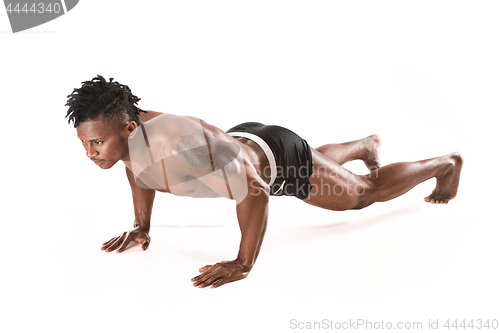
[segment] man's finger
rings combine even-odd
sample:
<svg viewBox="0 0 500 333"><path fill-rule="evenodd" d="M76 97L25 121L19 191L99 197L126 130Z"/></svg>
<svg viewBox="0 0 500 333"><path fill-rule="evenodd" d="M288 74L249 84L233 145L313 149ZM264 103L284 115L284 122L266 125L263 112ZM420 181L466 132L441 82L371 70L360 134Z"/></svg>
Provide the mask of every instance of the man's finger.
<svg viewBox="0 0 500 333"><path fill-rule="evenodd" d="M196 276L190 280L193 282L197 282L204 277L207 273L206 272L201 274L197 276Z"/></svg>
<svg viewBox="0 0 500 333"><path fill-rule="evenodd" d="M132 239L129 235L122 243L120 247L115 251L118 253L119 253L125 250L128 245L132 240Z"/></svg>
<svg viewBox="0 0 500 333"><path fill-rule="evenodd" d="M149 247L149 243L150 243L147 239L142 245L142 249L145 250Z"/></svg>
<svg viewBox="0 0 500 333"><path fill-rule="evenodd" d="M199 272L204 272L212 267L214 265L207 265L199 269Z"/></svg>
<svg viewBox="0 0 500 333"><path fill-rule="evenodd" d="M123 241L125 237L125 233L123 234L111 244L109 245L105 251L107 252L115 250Z"/></svg>
<svg viewBox="0 0 500 333"><path fill-rule="evenodd" d="M104 248L102 249L107 250L114 244L118 241L119 241L119 237L115 237L117 238L113 239L113 241L111 241L106 245L102 247Z"/></svg>
<svg viewBox="0 0 500 333"><path fill-rule="evenodd" d="M201 274L192 279L191 281L193 281L195 286L197 286L203 283L208 279L214 276L214 275L220 266L218 266L214 269L211 269L215 266L211 266L208 270L205 271Z"/></svg>
<svg viewBox="0 0 500 333"><path fill-rule="evenodd" d="M108 252L114 251L121 243L122 241L121 239L117 239L116 241L105 248L105 251Z"/></svg>
<svg viewBox="0 0 500 333"><path fill-rule="evenodd" d="M213 277L213 275L209 273L210 274L205 274L205 273L195 278L195 280L193 284L195 286L199 286L204 284L209 278Z"/></svg>
<svg viewBox="0 0 500 333"><path fill-rule="evenodd" d="M108 241L102 244L102 246L105 246L109 244L113 241L117 239L118 237L119 236L115 237Z"/></svg>
<svg viewBox="0 0 500 333"><path fill-rule="evenodd" d="M223 278L217 275L214 275L210 277L205 281L199 284L198 287L203 288L207 287L211 285L215 282Z"/></svg>
<svg viewBox="0 0 500 333"><path fill-rule="evenodd" d="M225 281L225 280L221 278L222 279L219 279L212 284L211 288L215 288L219 287L227 282L228 282L230 281Z"/></svg>
<svg viewBox="0 0 500 333"><path fill-rule="evenodd" d="M212 274L213 272L212 268L214 267L212 265L208 265L198 270L203 273L199 275L192 279L192 281L197 280L199 280ZM203 271L201 270L204 269ZM210 267L207 267L208 266Z"/></svg>

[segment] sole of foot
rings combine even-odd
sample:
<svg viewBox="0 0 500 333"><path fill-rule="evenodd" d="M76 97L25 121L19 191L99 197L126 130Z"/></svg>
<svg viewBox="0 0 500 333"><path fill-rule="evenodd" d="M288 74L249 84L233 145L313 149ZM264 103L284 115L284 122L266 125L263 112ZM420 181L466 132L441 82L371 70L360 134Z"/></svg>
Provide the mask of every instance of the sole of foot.
<svg viewBox="0 0 500 333"><path fill-rule="evenodd" d="M451 200L455 198L457 194L461 171L463 163L463 158L459 153L455 152L448 155L443 156L445 167L443 167L444 171L442 175L436 177L436 187L430 195L424 198L424 201L436 204L447 204Z"/></svg>

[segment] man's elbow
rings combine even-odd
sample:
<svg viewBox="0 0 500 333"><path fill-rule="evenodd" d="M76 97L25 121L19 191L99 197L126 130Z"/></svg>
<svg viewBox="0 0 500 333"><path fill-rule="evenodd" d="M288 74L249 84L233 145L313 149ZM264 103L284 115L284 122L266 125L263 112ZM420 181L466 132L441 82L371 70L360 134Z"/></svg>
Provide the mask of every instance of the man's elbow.
<svg viewBox="0 0 500 333"><path fill-rule="evenodd" d="M269 197L270 193L270 188L265 182L260 179L253 179L249 182L248 191L248 195L257 196L262 196Z"/></svg>
<svg viewBox="0 0 500 333"><path fill-rule="evenodd" d="M237 202L239 204L244 201L249 200L255 201L256 200L266 203L269 201L270 187L261 180L253 179L248 182L247 186L244 191L240 191L239 195L234 198Z"/></svg>

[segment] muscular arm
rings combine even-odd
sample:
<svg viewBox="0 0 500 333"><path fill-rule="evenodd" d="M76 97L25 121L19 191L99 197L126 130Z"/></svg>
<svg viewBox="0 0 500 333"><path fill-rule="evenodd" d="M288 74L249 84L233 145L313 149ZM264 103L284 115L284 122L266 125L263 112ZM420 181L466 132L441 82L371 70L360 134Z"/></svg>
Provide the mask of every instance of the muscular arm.
<svg viewBox="0 0 500 333"><path fill-rule="evenodd" d="M218 287L226 283L245 278L253 267L257 258L263 239L267 223L269 192L269 187L258 174L255 168L250 162L246 154L234 140L224 132L193 117L181 117L169 115L158 119L153 125L162 130L157 133L167 133L168 137L157 140L159 149L153 155L168 158L167 173L173 175L169 179L183 180L187 184L181 183L169 182L169 186L172 192L185 193L194 196L204 192L207 187L220 196L235 200L237 216L241 232L241 240L238 254L234 260L220 262L213 265L208 265L200 269L201 274L192 279L195 286L204 287L210 286ZM154 144L150 138L150 144L154 149ZM168 146L161 142L169 142Z"/></svg>
<svg viewBox="0 0 500 333"><path fill-rule="evenodd" d="M261 181L254 179L249 182L248 196L236 206L237 216L239 225L241 232L241 241L238 255L236 260L244 266L249 271L253 266L259 253L266 229L268 216L269 187Z"/></svg>
<svg viewBox="0 0 500 333"><path fill-rule="evenodd" d="M145 189L138 186L135 181L134 176L130 169L126 168L126 172L127 176L131 189L133 198L134 212L135 216L134 227L140 227L144 230L149 233L150 227L150 222L152 213L152 209L156 191L152 189Z"/></svg>
<svg viewBox="0 0 500 333"><path fill-rule="evenodd" d="M232 261L226 261L220 262L214 265L208 265L200 269L201 274L192 279L194 286L203 287L211 286L215 288L227 283L242 279L246 277L254 265L260 250L264 236L267 224L268 212L269 188L258 175L255 169L247 162L244 167L246 171L247 183L247 195L243 200L239 201L236 207L238 221L241 232L241 240L238 254L236 259Z"/></svg>
<svg viewBox="0 0 500 333"><path fill-rule="evenodd" d="M143 250L147 249L151 241L149 234L152 208L156 190L140 188L135 182L133 173L126 167L126 173L132 190L133 202L135 215L134 228L133 230L124 232L119 236L113 238L107 242L102 244L101 249L107 252L116 250L118 253L126 250L129 243L134 241L140 244Z"/></svg>

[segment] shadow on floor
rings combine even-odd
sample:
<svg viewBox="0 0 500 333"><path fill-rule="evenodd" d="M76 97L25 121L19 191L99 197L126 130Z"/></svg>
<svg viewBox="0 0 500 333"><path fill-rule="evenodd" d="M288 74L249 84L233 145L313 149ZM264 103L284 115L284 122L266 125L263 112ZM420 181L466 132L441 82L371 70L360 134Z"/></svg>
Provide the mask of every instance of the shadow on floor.
<svg viewBox="0 0 500 333"><path fill-rule="evenodd" d="M307 241L324 237L352 232L386 222L391 219L399 217L403 217L417 212L423 209L423 204L416 204L411 206L370 218L367 218L353 221L349 220L341 222L332 222L332 224L297 228L283 231L278 238L274 238L272 242L269 242L267 247L270 249L277 249Z"/></svg>

